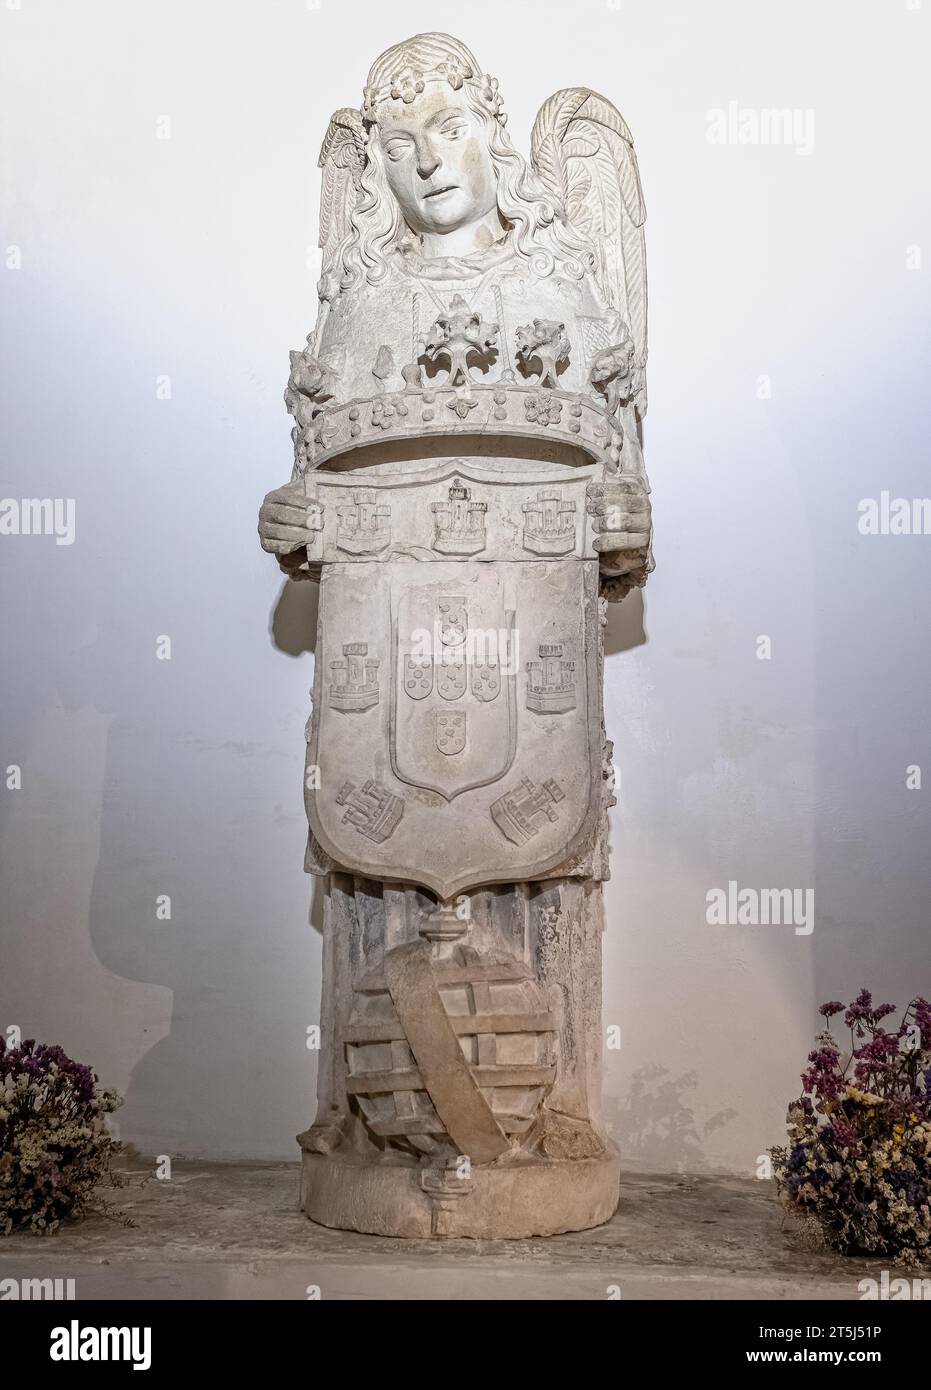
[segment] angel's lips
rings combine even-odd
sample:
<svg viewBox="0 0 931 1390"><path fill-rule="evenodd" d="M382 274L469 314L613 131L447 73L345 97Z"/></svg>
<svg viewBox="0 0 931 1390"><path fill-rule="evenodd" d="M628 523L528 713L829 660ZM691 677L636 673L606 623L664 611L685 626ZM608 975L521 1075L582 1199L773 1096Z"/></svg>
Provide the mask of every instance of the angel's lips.
<svg viewBox="0 0 931 1390"><path fill-rule="evenodd" d="M437 189L426 192L423 196L427 199L432 199L440 197L457 189L458 185L448 185Z"/></svg>

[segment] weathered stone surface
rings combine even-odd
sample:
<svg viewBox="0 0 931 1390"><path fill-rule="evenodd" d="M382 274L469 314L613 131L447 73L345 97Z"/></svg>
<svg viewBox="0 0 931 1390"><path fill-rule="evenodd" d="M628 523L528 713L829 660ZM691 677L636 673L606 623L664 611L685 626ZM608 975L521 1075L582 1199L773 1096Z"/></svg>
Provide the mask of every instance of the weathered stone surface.
<svg viewBox="0 0 931 1390"><path fill-rule="evenodd" d="M642 196L630 132L611 102L582 88L557 92L537 115L529 164L508 141L499 89L459 41L426 33L389 49L371 68L362 109L336 112L322 147L320 316L304 350L293 352L286 402L295 422L292 482L267 495L259 520L262 542L290 575L321 583L312 717L307 730L308 871L325 876L323 1034L316 1121L304 1134L303 1210L319 1222L382 1234L516 1236L580 1229L608 1220L617 1198L618 1158L599 1130L601 881L607 874L606 818L613 782L602 720L602 605L643 583L652 565L650 511L640 440L645 401L646 287Z"/></svg>
<svg viewBox="0 0 931 1390"><path fill-rule="evenodd" d="M74 1279L76 1299L308 1299L315 1285L322 1300L604 1300L619 1289L624 1302L642 1299L861 1299L860 1279L879 1276L883 1259L841 1257L817 1244L803 1226L787 1221L770 1182L729 1177L623 1174L618 1208L610 1221L598 1228L539 1240L393 1239L310 1224L298 1212L296 1166L176 1162L169 1181L153 1181L151 1163L141 1164L117 1193L104 1187L100 1197L116 1202L131 1224L94 1214L42 1241L23 1231L5 1238L3 1276L11 1279Z"/></svg>
<svg viewBox="0 0 931 1390"><path fill-rule="evenodd" d="M589 1229L610 1220L618 1203L620 1161L616 1151L597 1157L576 1158L571 1161L526 1161L509 1166L475 1165L467 1182L432 1166L374 1165L358 1158L304 1154L301 1202L305 1213L321 1224L379 1235L409 1237L526 1238Z"/></svg>

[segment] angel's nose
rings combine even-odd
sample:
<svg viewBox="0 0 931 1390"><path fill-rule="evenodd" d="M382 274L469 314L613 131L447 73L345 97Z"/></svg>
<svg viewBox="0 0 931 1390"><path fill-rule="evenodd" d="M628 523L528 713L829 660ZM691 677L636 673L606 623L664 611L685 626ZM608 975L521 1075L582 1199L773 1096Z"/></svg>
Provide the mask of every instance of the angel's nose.
<svg viewBox="0 0 931 1390"><path fill-rule="evenodd" d="M439 156L430 142L426 138L422 138L417 142L416 151L416 164L418 175L424 179L428 179L436 171L440 164Z"/></svg>

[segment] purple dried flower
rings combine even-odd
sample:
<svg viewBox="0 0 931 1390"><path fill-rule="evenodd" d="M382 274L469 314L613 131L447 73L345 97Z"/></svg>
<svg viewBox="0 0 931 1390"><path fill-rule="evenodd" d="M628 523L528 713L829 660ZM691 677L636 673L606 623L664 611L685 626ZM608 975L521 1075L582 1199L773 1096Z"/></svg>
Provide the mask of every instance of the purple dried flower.
<svg viewBox="0 0 931 1390"><path fill-rule="evenodd" d="M915 1023L922 1032L922 1047L931 1049L931 1005L923 998L911 1002L900 1025L884 1032L878 1025L896 1009L890 1004L873 1005L871 992L863 989L847 1008L844 1019L861 1041L844 1064L829 1032L820 1035L802 1076L803 1094L788 1110L789 1147L772 1150L775 1178L786 1204L809 1213L817 1220L828 1243L844 1253L867 1253L931 1264L931 1150L926 1129L931 1119L931 1068L912 1040ZM832 1000L819 1010L826 1019L844 1008Z"/></svg>
<svg viewBox="0 0 931 1390"><path fill-rule="evenodd" d="M107 1093L97 1093L94 1070L70 1058L60 1046L41 1044L30 1038L14 1049L5 1044L0 1052L0 1092L11 1091L0 1107L0 1235L19 1225L30 1225L34 1232L50 1233L66 1216L79 1215L90 1200L95 1186L108 1175L111 1156L118 1148L101 1119L102 1110L116 1108L116 1104L101 1104Z"/></svg>

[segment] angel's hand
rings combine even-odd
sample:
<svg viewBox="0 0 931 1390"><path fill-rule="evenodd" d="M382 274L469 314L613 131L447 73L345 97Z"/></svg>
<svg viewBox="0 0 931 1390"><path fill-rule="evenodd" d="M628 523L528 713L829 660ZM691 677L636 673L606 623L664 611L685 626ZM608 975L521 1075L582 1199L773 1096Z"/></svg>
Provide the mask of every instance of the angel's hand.
<svg viewBox="0 0 931 1390"><path fill-rule="evenodd" d="M593 520L594 548L602 559L602 568L620 574L636 568L644 562L649 550L651 535L651 508L648 494L641 479L618 477L595 489L589 499L588 508Z"/></svg>
<svg viewBox="0 0 931 1390"><path fill-rule="evenodd" d="M319 513L319 505L307 497L302 480L274 490L267 495L260 510L258 529L263 549L279 556L286 555L307 546L312 534L319 528L315 521Z"/></svg>

